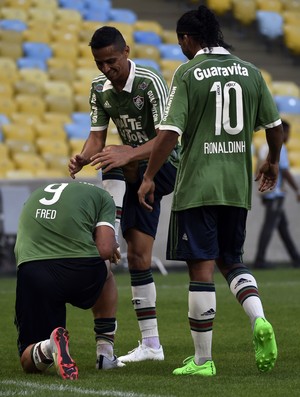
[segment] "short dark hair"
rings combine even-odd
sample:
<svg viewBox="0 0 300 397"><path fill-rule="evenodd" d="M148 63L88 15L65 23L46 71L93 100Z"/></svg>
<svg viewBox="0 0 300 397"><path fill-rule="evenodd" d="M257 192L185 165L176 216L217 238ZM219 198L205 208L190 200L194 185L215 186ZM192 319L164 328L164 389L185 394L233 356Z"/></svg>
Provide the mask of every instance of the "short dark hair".
<svg viewBox="0 0 300 397"><path fill-rule="evenodd" d="M113 45L121 51L125 49L126 45L124 38L119 30L114 27L108 26L103 26L95 31L93 35L89 44L89 46L93 49L99 49Z"/></svg>
<svg viewBox="0 0 300 397"><path fill-rule="evenodd" d="M214 13L204 5L200 5L197 10L191 10L187 12L178 20L177 25L176 32L178 37L182 37L184 35L189 35L194 37L194 39L200 43L202 48L205 47L211 48L217 46L221 46L228 49L233 48L229 44L225 43L223 38L223 34L220 28L219 22L216 18Z"/></svg>

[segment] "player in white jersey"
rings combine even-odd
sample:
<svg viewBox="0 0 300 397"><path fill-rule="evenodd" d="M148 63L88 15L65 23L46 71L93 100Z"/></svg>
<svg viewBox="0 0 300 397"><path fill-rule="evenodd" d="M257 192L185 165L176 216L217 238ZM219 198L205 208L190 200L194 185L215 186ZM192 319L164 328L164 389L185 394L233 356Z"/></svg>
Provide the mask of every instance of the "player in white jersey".
<svg viewBox="0 0 300 397"><path fill-rule="evenodd" d="M156 176L157 189L155 198L154 211L150 214L139 205L137 192L156 138L156 132L163 114L168 93L167 84L159 73L153 69L140 66L129 59L129 48L120 32L112 27L105 26L95 31L90 43L95 62L101 73L92 83L90 99L91 109L91 131L81 153L70 160L69 168L72 178L85 165L90 164L98 169L102 168L104 175L121 167L125 176L126 186L121 221L122 232L127 244L127 257L131 281L132 299L143 341L137 348L120 358L123 362L164 359L163 349L160 343L156 315L156 291L151 268L152 250L158 224L161 198L173 191L176 173L177 153L176 148ZM115 124L123 144L105 147L108 123L111 118Z"/></svg>
<svg viewBox="0 0 300 397"><path fill-rule="evenodd" d="M189 60L175 71L165 112L160 128L160 133L151 154L143 182L138 192L140 201L144 208L151 210L151 205L145 201L147 194L151 203L155 185L154 177L181 135L182 149L175 187L170 222L167 255L169 259L186 260L190 276L189 293L189 323L195 349L194 355L184 360L183 366L174 370L173 375L189 375L212 376L217 374L211 351L212 343L213 322L216 314L216 301L214 279L215 263L226 279L232 293L239 301L250 320L253 330L256 363L259 370L263 372L273 369L277 356L277 348L272 325L266 320L255 279L242 260L245 235L247 212L251 205L252 170L251 159L251 144L253 131L261 126L265 128L269 150L268 158L259 170L260 190L272 189L276 183L280 150L282 143L282 125L277 109L259 70L252 65L230 54L215 16L207 7L201 6L196 10L188 11L177 22L177 37L182 50Z"/></svg>

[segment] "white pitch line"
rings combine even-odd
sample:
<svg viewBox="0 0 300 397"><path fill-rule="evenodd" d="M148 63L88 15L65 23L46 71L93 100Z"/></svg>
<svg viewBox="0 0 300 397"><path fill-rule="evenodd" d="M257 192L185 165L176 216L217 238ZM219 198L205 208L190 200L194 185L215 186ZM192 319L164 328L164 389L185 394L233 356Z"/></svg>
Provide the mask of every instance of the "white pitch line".
<svg viewBox="0 0 300 397"><path fill-rule="evenodd" d="M132 392L126 392L114 390L101 390L85 389L78 387L66 385L46 385L37 383L20 381L8 380L0 381L0 384L17 386L23 388L30 388L31 390L35 389L40 391L42 390L46 391L63 392L68 392L94 396L124 397L165 397L165 396L149 394L143 394ZM5 394L6 397L17 395L13 391L12 394ZM24 395L26 395L26 391L23 390ZM172 397L170 394L168 397Z"/></svg>

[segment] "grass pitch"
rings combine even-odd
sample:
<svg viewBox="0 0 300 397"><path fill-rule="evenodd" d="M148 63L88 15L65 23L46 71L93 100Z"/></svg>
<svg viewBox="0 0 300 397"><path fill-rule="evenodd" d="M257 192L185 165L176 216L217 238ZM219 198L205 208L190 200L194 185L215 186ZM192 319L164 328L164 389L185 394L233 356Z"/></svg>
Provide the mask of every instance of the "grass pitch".
<svg viewBox="0 0 300 397"><path fill-rule="evenodd" d="M217 272L215 277L217 296L217 315L214 323L213 356L217 370L217 376L212 378L190 377L174 377L171 370L181 365L182 360L194 352L187 319L187 301L188 279L187 272L172 272L165 276L154 272L157 289L157 309L161 342L164 346L165 362L152 362L132 363L123 368L110 371L96 371L95 366L95 344L93 330L93 320L91 312L68 306L67 324L70 334L70 351L79 368L79 381L64 381L57 376L53 367L44 375L25 375L20 367L16 344L16 332L13 322L16 278L0 278L0 396L34 396L38 397L51 396L77 397L82 396L131 397L183 397L187 396L224 397L252 397L256 395L267 397L299 396L300 384L299 372L300 364L300 326L299 313L300 270L292 269L278 269L265 271L255 271L266 316L274 328L278 345L279 356L274 370L268 373L259 373L255 364L250 323L244 312L230 292L224 279ZM116 274L119 290L118 329L115 344L116 355L122 355L136 346L140 336L131 301L128 271L120 269Z"/></svg>

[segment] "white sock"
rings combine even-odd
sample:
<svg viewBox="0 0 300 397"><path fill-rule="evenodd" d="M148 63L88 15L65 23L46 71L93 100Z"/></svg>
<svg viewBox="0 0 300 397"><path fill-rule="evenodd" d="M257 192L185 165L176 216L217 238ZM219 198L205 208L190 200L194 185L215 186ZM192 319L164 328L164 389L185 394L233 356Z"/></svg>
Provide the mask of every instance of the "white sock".
<svg viewBox="0 0 300 397"><path fill-rule="evenodd" d="M113 344L105 340L98 339L96 343L96 354L98 358L101 354L111 360L113 360L114 356L113 348Z"/></svg>
<svg viewBox="0 0 300 397"><path fill-rule="evenodd" d="M53 360L52 355L50 348L50 340L46 340L41 342L37 343L33 346L31 356L32 354L32 359L37 369L43 372L53 364Z"/></svg>

